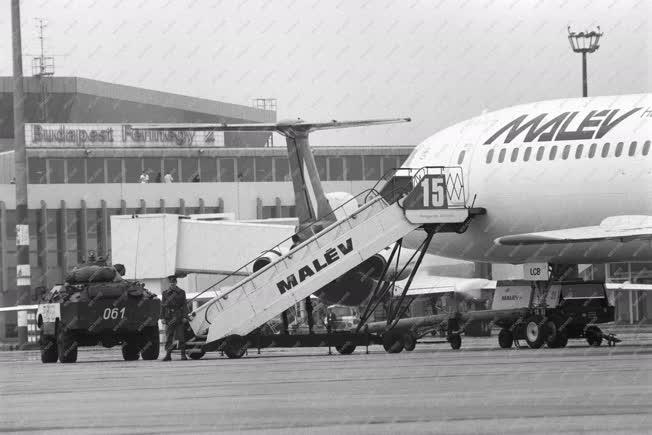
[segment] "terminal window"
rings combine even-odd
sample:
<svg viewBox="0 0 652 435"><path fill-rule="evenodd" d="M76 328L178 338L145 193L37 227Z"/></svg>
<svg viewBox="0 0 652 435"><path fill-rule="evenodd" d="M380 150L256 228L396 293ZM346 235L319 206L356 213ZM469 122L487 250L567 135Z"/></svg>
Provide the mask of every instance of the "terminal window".
<svg viewBox="0 0 652 435"><path fill-rule="evenodd" d="M161 158L143 158L143 168L147 173L149 177L149 183L158 182L162 182L162 173Z"/></svg>
<svg viewBox="0 0 652 435"><path fill-rule="evenodd" d="M345 158L346 164L346 180L363 180L363 173L362 156L348 156Z"/></svg>
<svg viewBox="0 0 652 435"><path fill-rule="evenodd" d="M235 182L235 159L231 158L223 158L219 160L219 181L224 182Z"/></svg>
<svg viewBox="0 0 652 435"><path fill-rule="evenodd" d="M389 174L399 167L397 156L385 156L387 157L383 157L382 162L383 166L382 171L382 175Z"/></svg>
<svg viewBox="0 0 652 435"><path fill-rule="evenodd" d="M138 158L124 158L125 174L126 179L123 182L130 183L138 183L140 180L140 176L142 172L143 168L142 163L142 159Z"/></svg>
<svg viewBox="0 0 652 435"><path fill-rule="evenodd" d="M255 178L254 157L240 157L237 163L238 165L238 181L247 182L253 182Z"/></svg>
<svg viewBox="0 0 652 435"><path fill-rule="evenodd" d="M86 183L105 183L104 168L105 159L95 158L89 158L86 162L87 170Z"/></svg>
<svg viewBox="0 0 652 435"><path fill-rule="evenodd" d="M46 159L42 158L28 158L29 178L29 184L44 184L47 182L46 171Z"/></svg>
<svg viewBox="0 0 652 435"><path fill-rule="evenodd" d="M329 180L338 181L344 180L344 162L342 157L329 157Z"/></svg>
<svg viewBox="0 0 652 435"><path fill-rule="evenodd" d="M48 182L51 184L60 184L65 183L65 159L48 159Z"/></svg>
<svg viewBox="0 0 652 435"><path fill-rule="evenodd" d="M208 157L203 157L199 159L200 171L200 177L201 181L206 182L213 182L218 181L217 173L217 159Z"/></svg>
<svg viewBox="0 0 652 435"><path fill-rule="evenodd" d="M107 181L110 183L120 183L124 182L123 170L122 165L122 159L107 159L106 165L107 177Z"/></svg>
<svg viewBox="0 0 652 435"><path fill-rule="evenodd" d="M67 172L66 183L73 183L77 184L84 183L86 178L85 171L85 163L84 159L78 158L69 158L66 162L67 167L66 172Z"/></svg>
<svg viewBox="0 0 652 435"><path fill-rule="evenodd" d="M274 161L275 170L275 174L274 180L282 182L285 181L290 181L289 160L286 158L275 158Z"/></svg>
<svg viewBox="0 0 652 435"><path fill-rule="evenodd" d="M181 172L179 177L179 181L188 182L192 182L195 176L199 176L199 167L197 158L180 158Z"/></svg>
<svg viewBox="0 0 652 435"><path fill-rule="evenodd" d="M327 180L327 158L323 156L316 156L315 158L315 162L320 180L324 181Z"/></svg>
<svg viewBox="0 0 652 435"><path fill-rule="evenodd" d="M255 157L255 164L256 172L255 181L260 182L268 182L273 181L273 159L268 157Z"/></svg>
<svg viewBox="0 0 652 435"><path fill-rule="evenodd" d="M177 159L164 159L164 174L168 174L172 175L174 181L180 181L179 172L179 160Z"/></svg>
<svg viewBox="0 0 652 435"><path fill-rule="evenodd" d="M380 173L381 169L381 160L380 156L364 156L364 167L365 175L364 180L378 180L382 174Z"/></svg>

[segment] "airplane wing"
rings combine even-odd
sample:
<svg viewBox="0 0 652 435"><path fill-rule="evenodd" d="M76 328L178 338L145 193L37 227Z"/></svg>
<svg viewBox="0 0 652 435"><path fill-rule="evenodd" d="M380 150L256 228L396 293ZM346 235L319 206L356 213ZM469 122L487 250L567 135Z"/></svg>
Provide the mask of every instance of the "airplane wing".
<svg viewBox="0 0 652 435"><path fill-rule="evenodd" d="M16 306L0 307L0 312L23 311L32 310L34 310L38 309L38 305L18 305Z"/></svg>
<svg viewBox="0 0 652 435"><path fill-rule="evenodd" d="M495 281L479 278L465 278L429 275L431 276L416 277L407 293L408 296L413 296L454 292L459 293L464 293L472 297L480 298L480 291L484 288L490 288L493 284L495 287ZM394 290L394 295L398 296L402 293L407 280L397 281Z"/></svg>
<svg viewBox="0 0 652 435"><path fill-rule="evenodd" d="M636 215L607 217L597 226L578 227L559 230L518 234L505 236L494 239L496 244L509 246L542 244L591 242L596 241L617 240L623 242L645 239L652 239L652 216Z"/></svg>
<svg viewBox="0 0 652 435"><path fill-rule="evenodd" d="M237 124L215 123L183 123L131 125L132 129L143 130L163 130L186 131L245 131L258 132L265 131L282 133L289 129L295 129L309 132L319 130L347 128L375 125L379 125L410 122L411 118L389 118L383 119L344 121L333 120L322 122L306 122L300 119L294 120L282 121L274 123Z"/></svg>

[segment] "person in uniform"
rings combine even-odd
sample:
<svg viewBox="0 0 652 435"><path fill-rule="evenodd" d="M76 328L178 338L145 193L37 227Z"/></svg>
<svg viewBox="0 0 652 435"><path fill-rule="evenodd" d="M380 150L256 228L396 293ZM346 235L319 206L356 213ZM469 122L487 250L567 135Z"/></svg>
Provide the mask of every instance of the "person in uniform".
<svg viewBox="0 0 652 435"><path fill-rule="evenodd" d="M175 338L178 341L181 354L181 360L187 360L185 349L185 325L187 313L186 296L185 291L180 288L176 285L177 281L176 276L169 276L168 278L170 285L162 294L161 313L161 318L165 321L166 327L166 354L163 361L170 361Z"/></svg>

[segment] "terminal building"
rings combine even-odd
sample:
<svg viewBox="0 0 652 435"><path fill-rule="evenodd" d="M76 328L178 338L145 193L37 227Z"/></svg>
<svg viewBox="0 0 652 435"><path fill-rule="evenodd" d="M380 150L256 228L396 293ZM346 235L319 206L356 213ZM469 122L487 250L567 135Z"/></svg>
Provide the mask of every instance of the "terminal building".
<svg viewBox="0 0 652 435"><path fill-rule="evenodd" d="M269 133L230 133L213 132L182 133L170 131L144 133L131 129L134 123L256 123L277 121L275 111L73 77L40 78L25 78L25 109L32 287L49 287L62 281L67 271L84 259L89 249L110 258L110 216L115 214L172 213L184 214L230 212L237 219L254 219L294 217L294 200L285 142L274 147ZM326 192L343 191L355 194L374 186L383 174L401 165L415 145L369 146L351 144L347 146L314 148L315 159ZM16 290L15 198L13 149L13 78L0 76L0 306L14 305L18 298ZM652 283L652 263L626 263L590 267L591 274L604 273L608 281ZM648 318L648 303L643 295L635 297L622 310L621 321L633 324ZM438 273L472 277L473 263L453 262L438 269ZM0 323L0 340L15 336L15 313L4 313ZM173 178L173 184L161 183L167 173ZM140 183L144 173L150 182Z"/></svg>

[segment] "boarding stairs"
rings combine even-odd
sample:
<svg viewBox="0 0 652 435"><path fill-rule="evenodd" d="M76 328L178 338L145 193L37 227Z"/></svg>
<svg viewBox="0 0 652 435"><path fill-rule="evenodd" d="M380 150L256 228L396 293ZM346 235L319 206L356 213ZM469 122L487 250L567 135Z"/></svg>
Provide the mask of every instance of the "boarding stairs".
<svg viewBox="0 0 652 435"><path fill-rule="evenodd" d="M461 167L429 167L416 169L400 168L381 190L371 189L351 199L362 203L354 212L339 214L340 218L324 229L313 226L303 230L312 232L310 237L301 237L304 241L270 264L243 279L229 289L220 293L190 314L190 324L197 338L205 338L205 344L219 342L231 336L245 336L388 246L420 227L434 226L436 231L464 231L474 216L484 213L484 209L467 207ZM333 212L351 210L351 207L342 206ZM289 242L286 240L271 248L270 251ZM241 268L248 269L249 263Z"/></svg>

